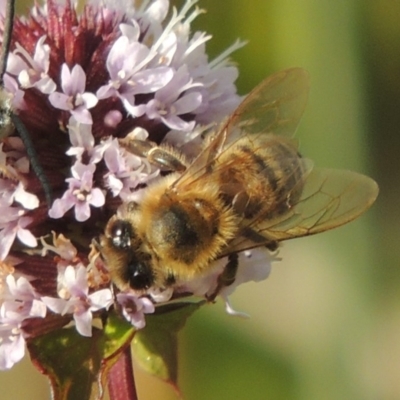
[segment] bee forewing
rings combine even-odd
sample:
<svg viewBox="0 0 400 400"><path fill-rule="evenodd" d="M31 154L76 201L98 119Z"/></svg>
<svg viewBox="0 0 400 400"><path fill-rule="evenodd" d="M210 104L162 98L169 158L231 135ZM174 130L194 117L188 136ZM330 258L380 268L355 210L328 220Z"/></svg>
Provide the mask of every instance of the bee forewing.
<svg viewBox="0 0 400 400"><path fill-rule="evenodd" d="M263 81L254 89L250 93L238 107L226 123L222 130L226 130L228 141L230 141L230 136L234 127L239 126L244 128L246 134L255 134L272 133L279 136L293 137L305 109L308 97L309 89L309 75L304 69L298 68L293 68L273 74Z"/></svg>
<svg viewBox="0 0 400 400"><path fill-rule="evenodd" d="M208 145L203 149L184 174L176 182L174 186L185 180L188 175L194 180L205 172L207 166L215 160L221 152L225 151L230 145L243 136L271 134L291 138L295 133L305 109L308 97L309 87L309 74L302 68L293 68L273 74L263 81L254 89L250 93L216 133L212 137Z"/></svg>

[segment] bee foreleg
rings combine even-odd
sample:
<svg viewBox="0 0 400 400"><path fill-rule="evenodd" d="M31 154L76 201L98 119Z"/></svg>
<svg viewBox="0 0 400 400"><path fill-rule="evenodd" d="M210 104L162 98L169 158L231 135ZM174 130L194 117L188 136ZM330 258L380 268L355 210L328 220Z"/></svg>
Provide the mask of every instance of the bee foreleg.
<svg viewBox="0 0 400 400"><path fill-rule="evenodd" d="M238 254L236 253L231 253L228 257L228 262L225 267L223 272L221 274L218 279L218 283L221 287L224 287L229 286L235 282L238 266Z"/></svg>
<svg viewBox="0 0 400 400"><path fill-rule="evenodd" d="M216 297L223 288L229 286L235 282L236 276L239 263L238 262L238 253L232 253L228 255L228 261L223 271L218 277L217 286L213 293L206 298L210 301L214 301Z"/></svg>
<svg viewBox="0 0 400 400"><path fill-rule="evenodd" d="M240 233L240 235L253 242L254 244L259 246L265 243L269 243L271 241L267 241L266 237L262 235L255 230L250 227L244 227Z"/></svg>
<svg viewBox="0 0 400 400"><path fill-rule="evenodd" d="M144 157L147 158L148 156L149 151L155 147L157 147L156 143L149 141L142 140L136 139L132 139L128 137L126 137L122 139L119 139L119 144L128 151L140 157Z"/></svg>
<svg viewBox="0 0 400 400"><path fill-rule="evenodd" d="M147 158L150 163L162 169L177 172L183 172L187 169L187 165L183 158L183 156L171 148L159 146L153 142L135 139L124 138L119 140L120 145L130 152L138 156Z"/></svg>
<svg viewBox="0 0 400 400"><path fill-rule="evenodd" d="M175 172L184 172L187 168L184 162L175 154L171 151L160 147L155 147L150 150L147 157L149 161L154 165L158 166L163 169L171 170Z"/></svg>

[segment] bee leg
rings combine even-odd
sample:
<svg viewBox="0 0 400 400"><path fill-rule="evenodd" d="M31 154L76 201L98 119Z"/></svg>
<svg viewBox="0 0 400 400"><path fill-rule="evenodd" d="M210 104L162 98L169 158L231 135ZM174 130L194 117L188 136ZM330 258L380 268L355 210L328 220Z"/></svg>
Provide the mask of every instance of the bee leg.
<svg viewBox="0 0 400 400"><path fill-rule="evenodd" d="M246 227L240 232L241 236L242 236L252 241L256 246L254 247L262 246L264 245L267 249L273 252L277 250L279 246L279 242L275 240L269 239L269 240L264 236L260 234L255 230L249 227Z"/></svg>
<svg viewBox="0 0 400 400"><path fill-rule="evenodd" d="M107 310L104 308L103 307L100 311L100 318L103 328L107 325L108 315L109 314Z"/></svg>
<svg viewBox="0 0 400 400"><path fill-rule="evenodd" d="M116 287L114 283L110 286L110 288L112 293L113 301L113 305L115 310L118 314L122 315L122 308L121 304L117 301L117 294L119 293L119 289Z"/></svg>
<svg viewBox="0 0 400 400"><path fill-rule="evenodd" d="M184 172L187 168L186 164L183 161L177 154L170 150L160 147L154 147L149 153L147 158L152 164L164 169L170 170L176 172Z"/></svg>
<svg viewBox="0 0 400 400"><path fill-rule="evenodd" d="M207 296L207 301L213 302L221 290L225 287L229 286L235 282L236 276L239 263L238 262L238 253L232 253L228 255L228 261L223 271L219 276L217 282L217 286L213 293L209 296Z"/></svg>
<svg viewBox="0 0 400 400"><path fill-rule="evenodd" d="M277 250L279 246L279 242L277 241L272 241L265 244L265 247L269 250L273 252Z"/></svg>
<svg viewBox="0 0 400 400"><path fill-rule="evenodd" d="M266 237L262 235L255 230L250 227L244 227L240 233L240 234L247 239L251 240L255 245L261 246L264 244L269 245L267 244L272 243L272 241L266 241Z"/></svg>
<svg viewBox="0 0 400 400"><path fill-rule="evenodd" d="M153 142L135 139L124 138L119 140L120 145L130 152L138 156L147 158L150 163L164 170L179 172L183 172L187 169L187 165L180 154L171 148L159 146Z"/></svg>

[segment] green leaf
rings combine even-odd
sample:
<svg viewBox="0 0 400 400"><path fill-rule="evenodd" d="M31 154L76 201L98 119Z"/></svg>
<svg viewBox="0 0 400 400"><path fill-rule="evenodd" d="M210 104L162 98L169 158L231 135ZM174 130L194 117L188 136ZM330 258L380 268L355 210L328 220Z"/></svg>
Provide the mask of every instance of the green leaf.
<svg viewBox="0 0 400 400"><path fill-rule="evenodd" d="M135 359L140 366L148 373L168 382L177 390L177 333L184 325L188 317L206 302L193 303L187 302L180 302L158 307L156 313L151 315L146 315L146 327L136 333L132 342L132 348Z"/></svg>
<svg viewBox="0 0 400 400"><path fill-rule="evenodd" d="M103 353L105 359L111 358L119 354L122 348L129 346L133 336L136 332L134 327L121 316L113 311L108 314L107 322L103 332L104 336L104 340Z"/></svg>
<svg viewBox="0 0 400 400"><path fill-rule="evenodd" d="M93 328L93 337L84 337L79 334L74 327L61 329L33 339L28 341L28 347L33 363L43 374L47 375L50 381L52 392L52 399L57 400L93 400L102 398L109 368L113 365L121 351L130 343L135 332L132 326L114 313L110 313L104 330Z"/></svg>
<svg viewBox="0 0 400 400"><path fill-rule="evenodd" d="M108 371L116 361L120 353L133 341L134 355L138 362L147 372L167 381L176 387L177 373L177 333L184 325L188 317L205 302L189 303L181 302L158 307L155 314L146 316L146 327L138 332L126 321L114 312L109 313L106 324L103 330L94 327L92 337L84 337L79 334L74 327L60 329L29 340L28 347L34 365L50 379L53 400L94 400L103 398Z"/></svg>

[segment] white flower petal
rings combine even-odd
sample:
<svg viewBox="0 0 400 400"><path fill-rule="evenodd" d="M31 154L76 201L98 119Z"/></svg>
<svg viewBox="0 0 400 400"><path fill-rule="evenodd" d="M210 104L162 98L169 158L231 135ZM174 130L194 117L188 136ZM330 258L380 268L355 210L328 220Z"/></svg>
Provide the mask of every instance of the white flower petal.
<svg viewBox="0 0 400 400"><path fill-rule="evenodd" d="M152 2L148 8L146 10L146 14L149 18L149 19L153 21L162 22L165 18L168 12L169 6L169 1L167 0L157 0L153 2Z"/></svg>
<svg viewBox="0 0 400 400"><path fill-rule="evenodd" d="M178 115L180 115L192 112L196 110L200 105L202 101L202 95L198 92L192 92L185 95L180 98L174 103L175 113Z"/></svg>
<svg viewBox="0 0 400 400"><path fill-rule="evenodd" d="M75 217L77 221L81 222L85 221L90 218L91 213L89 204L86 202L77 202L79 203L75 204Z"/></svg>
<svg viewBox="0 0 400 400"><path fill-rule="evenodd" d="M126 110L131 116L135 117L139 117L143 115L145 113L146 109L146 105L144 104L138 105L136 106L131 104L128 100L124 99L122 99L123 104Z"/></svg>
<svg viewBox="0 0 400 400"><path fill-rule="evenodd" d="M66 111L70 111L72 107L69 96L63 93L57 92L55 92L50 94L48 98L52 106L58 109L64 110Z"/></svg>
<svg viewBox="0 0 400 400"><path fill-rule="evenodd" d="M14 193L14 197L15 201L19 202L24 208L31 210L36 209L39 205L39 200L37 196L33 194L28 192L23 188L23 184L20 182L17 187Z"/></svg>
<svg viewBox="0 0 400 400"><path fill-rule="evenodd" d="M20 241L26 245L33 248L37 246L37 240L33 234L28 230L23 228L19 228L17 232L17 236Z"/></svg>
<svg viewBox="0 0 400 400"><path fill-rule="evenodd" d="M34 86L41 91L41 92L45 94L49 94L55 92L56 88L57 88L55 82L49 77L47 76L37 81Z"/></svg>
<svg viewBox="0 0 400 400"><path fill-rule="evenodd" d="M107 309L113 302L113 297L112 293L110 289L102 289L93 293L88 296L90 300L91 304L91 308L90 306L91 311L96 311L102 308L106 308Z"/></svg>
<svg viewBox="0 0 400 400"><path fill-rule="evenodd" d="M139 41L140 35L140 27L138 23L134 20L132 19L131 21L132 25L128 24L122 23L118 26L123 36L126 36L129 40L130 41Z"/></svg>
<svg viewBox="0 0 400 400"><path fill-rule="evenodd" d="M83 124L87 124L91 125L93 122L92 116L90 112L86 109L82 107L78 107L77 109L71 110L70 111L73 116L78 122Z"/></svg>
<svg viewBox="0 0 400 400"><path fill-rule="evenodd" d="M25 340L21 334L17 335L13 335L8 341L3 341L0 347L0 370L6 370L12 368L14 364L20 361L23 357L25 353ZM11 331L10 334L11 337Z"/></svg>
<svg viewBox="0 0 400 400"><path fill-rule="evenodd" d="M1 242L0 251L0 260L4 260L7 256L8 255L12 245L14 242L16 235L16 231L11 229L4 228L4 229L0 231L0 244Z"/></svg>
<svg viewBox="0 0 400 400"><path fill-rule="evenodd" d="M83 336L90 337L92 336L92 318L93 320L92 312L88 310L79 314L74 313L74 319L76 324L76 328L78 332L79 333Z"/></svg>
<svg viewBox="0 0 400 400"><path fill-rule="evenodd" d="M32 304L30 312L30 316L33 317L38 317L43 318L46 316L47 310L46 304L40 300L34 299L32 302Z"/></svg>
<svg viewBox="0 0 400 400"><path fill-rule="evenodd" d="M223 298L225 302L225 309L227 313L233 316L235 316L243 318L249 318L249 315L243 312L240 312L233 309L230 304L228 297L223 297Z"/></svg>
<svg viewBox="0 0 400 400"><path fill-rule="evenodd" d="M105 198L104 194L102 190L98 188L93 188L91 192L91 197L89 203L95 207L100 207L104 205L105 203Z"/></svg>
<svg viewBox="0 0 400 400"><path fill-rule="evenodd" d="M68 91L64 89L64 92L71 95L75 95L79 93L83 93L85 89L86 83L86 75L82 67L78 64L76 64L72 69L71 74L69 78L66 83L68 86Z"/></svg>
<svg viewBox="0 0 400 400"><path fill-rule="evenodd" d="M67 64L63 63L61 70L61 84L63 92L64 93L69 97L74 95L76 93L71 90L71 73Z"/></svg>
<svg viewBox="0 0 400 400"><path fill-rule="evenodd" d="M66 306L68 305L68 301L59 298L55 298L47 296L42 296L44 297L41 297L42 302L52 311L55 313L63 315L67 312L68 308Z"/></svg>
<svg viewBox="0 0 400 400"><path fill-rule="evenodd" d="M85 94L84 92L81 96L87 109L90 109L96 106L98 102L98 99L95 94L87 92Z"/></svg>
<svg viewBox="0 0 400 400"><path fill-rule="evenodd" d="M48 214L51 218L57 219L63 217L66 212L71 208L72 208L73 204L67 205L67 203L62 199L57 199L53 202L52 206L49 211Z"/></svg>

